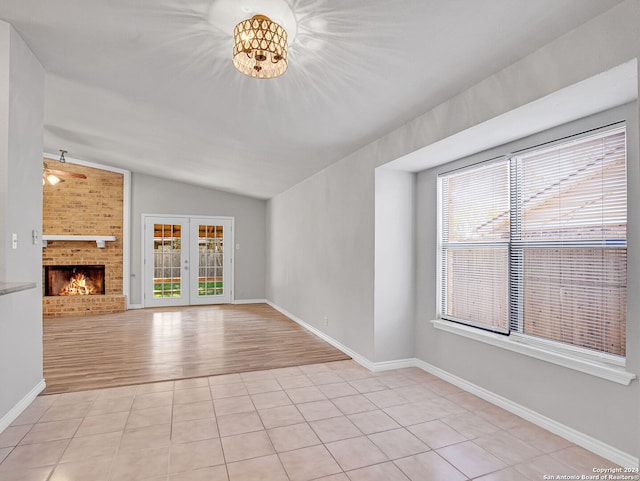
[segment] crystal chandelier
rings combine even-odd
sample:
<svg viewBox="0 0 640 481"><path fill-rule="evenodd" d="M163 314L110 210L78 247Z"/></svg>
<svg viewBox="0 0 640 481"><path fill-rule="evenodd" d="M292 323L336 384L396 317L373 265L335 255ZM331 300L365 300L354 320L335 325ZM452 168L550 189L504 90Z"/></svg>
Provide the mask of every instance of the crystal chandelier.
<svg viewBox="0 0 640 481"><path fill-rule="evenodd" d="M256 78L273 78L281 75L287 70L287 33L283 27L263 15L255 15L250 19L246 19L235 26L234 34L233 62L236 68L245 75Z"/></svg>

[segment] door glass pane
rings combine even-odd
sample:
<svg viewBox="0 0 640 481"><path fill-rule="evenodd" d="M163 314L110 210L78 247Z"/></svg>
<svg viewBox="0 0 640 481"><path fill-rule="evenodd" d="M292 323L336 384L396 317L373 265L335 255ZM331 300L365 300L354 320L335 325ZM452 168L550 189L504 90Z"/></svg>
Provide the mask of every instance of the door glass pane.
<svg viewBox="0 0 640 481"><path fill-rule="evenodd" d="M180 297L182 281L181 274L181 226L169 224L154 224L154 272L153 276L154 288L154 297L158 298L173 297Z"/></svg>
<svg viewBox="0 0 640 481"><path fill-rule="evenodd" d="M223 278L223 226L209 225L199 225L198 234L198 296L222 295L224 293Z"/></svg>

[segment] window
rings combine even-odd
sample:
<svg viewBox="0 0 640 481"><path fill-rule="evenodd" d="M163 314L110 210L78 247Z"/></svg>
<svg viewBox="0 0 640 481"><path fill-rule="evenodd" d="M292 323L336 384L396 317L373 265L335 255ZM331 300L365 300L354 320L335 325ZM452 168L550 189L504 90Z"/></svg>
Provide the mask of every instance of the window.
<svg viewBox="0 0 640 481"><path fill-rule="evenodd" d="M440 317L504 334L515 334L531 340L538 339L551 346L567 346L581 352L593 352L613 358L625 356L626 336L626 144L624 126L539 148L444 174L439 177L441 293Z"/></svg>
<svg viewBox="0 0 640 481"><path fill-rule="evenodd" d="M503 160L452 173L441 178L441 200L444 211L442 218L441 256L443 283L442 313L445 318L505 333L509 331L508 299L509 283L509 171L508 161Z"/></svg>

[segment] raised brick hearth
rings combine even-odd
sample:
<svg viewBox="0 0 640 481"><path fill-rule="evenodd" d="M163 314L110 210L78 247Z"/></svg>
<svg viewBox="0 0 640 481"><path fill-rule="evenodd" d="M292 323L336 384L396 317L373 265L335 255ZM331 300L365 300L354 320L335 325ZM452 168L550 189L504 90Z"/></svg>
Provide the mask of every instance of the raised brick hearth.
<svg viewBox="0 0 640 481"><path fill-rule="evenodd" d="M117 240L107 242L104 248L98 248L95 241L49 241L47 247L43 248L43 286L45 285L44 266L105 265L104 282L104 295L48 296L43 292L43 317L53 317L67 315L99 314L125 311L127 303L123 291L123 246L122 242L123 222L124 183L122 174L102 170L73 164L46 160L45 162L49 168L85 174L87 179L65 178L65 182L53 186L49 185L43 186L43 235L78 235L115 236Z"/></svg>

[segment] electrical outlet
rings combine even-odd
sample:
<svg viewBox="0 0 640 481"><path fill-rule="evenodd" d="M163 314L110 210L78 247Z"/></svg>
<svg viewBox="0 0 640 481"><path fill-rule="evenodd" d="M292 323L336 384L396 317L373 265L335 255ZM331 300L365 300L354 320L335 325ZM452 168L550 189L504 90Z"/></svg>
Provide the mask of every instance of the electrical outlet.
<svg viewBox="0 0 640 481"><path fill-rule="evenodd" d="M324 326L328 326L329 323L327 315L326 317L325 315L323 319L324 321Z"/></svg>

